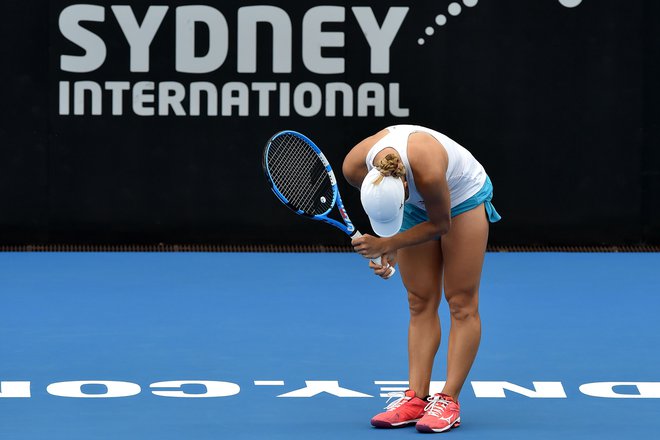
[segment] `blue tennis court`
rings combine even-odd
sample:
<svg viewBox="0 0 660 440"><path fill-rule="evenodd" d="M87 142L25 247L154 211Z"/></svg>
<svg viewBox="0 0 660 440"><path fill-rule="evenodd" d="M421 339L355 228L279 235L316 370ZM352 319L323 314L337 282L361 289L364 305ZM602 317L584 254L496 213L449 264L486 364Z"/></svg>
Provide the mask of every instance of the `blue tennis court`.
<svg viewBox="0 0 660 440"><path fill-rule="evenodd" d="M13 439L256 439L410 438L421 435L414 428L375 430L368 420L385 406L385 392L406 387L407 374L407 303L399 277L387 282L371 276L360 256L346 253L272 254L240 253L1 253L0 258L0 350L0 438ZM479 355L461 395L463 425L446 436L469 439L509 439L656 438L660 427L660 324L657 319L660 308L660 253L488 253L481 288L481 309L484 331ZM445 353L438 354L433 381L443 381ZM446 350L447 310L442 303L443 346ZM339 274L329 282L328 273Z"/></svg>

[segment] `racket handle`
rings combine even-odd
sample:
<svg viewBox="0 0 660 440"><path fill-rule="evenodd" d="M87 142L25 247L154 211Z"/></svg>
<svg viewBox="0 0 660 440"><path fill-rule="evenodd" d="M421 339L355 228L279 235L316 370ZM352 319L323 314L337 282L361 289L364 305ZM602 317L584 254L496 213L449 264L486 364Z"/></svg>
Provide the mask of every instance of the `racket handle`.
<svg viewBox="0 0 660 440"><path fill-rule="evenodd" d="M385 276L385 280L390 278L396 273L396 269L394 267L390 267L389 273ZM377 257L369 260L378 265L382 265L381 257ZM354 230L356 231L351 236L352 239L361 237L364 234L361 234L358 230Z"/></svg>
<svg viewBox="0 0 660 440"><path fill-rule="evenodd" d="M394 267L390 266L388 266L390 270L389 271L385 277L385 279L389 279L390 278L396 273L396 269ZM374 259L370 259L372 262L378 265L381 265L381 257L378 257Z"/></svg>

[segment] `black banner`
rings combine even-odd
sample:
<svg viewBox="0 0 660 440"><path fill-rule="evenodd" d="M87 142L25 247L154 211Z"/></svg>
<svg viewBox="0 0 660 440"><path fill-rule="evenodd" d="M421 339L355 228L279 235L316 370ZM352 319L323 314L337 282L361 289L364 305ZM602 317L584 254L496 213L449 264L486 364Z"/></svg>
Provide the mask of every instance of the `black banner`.
<svg viewBox="0 0 660 440"><path fill-rule="evenodd" d="M491 244L615 244L660 243L660 211L655 202L660 185L660 159L658 155L658 36L656 3L648 1L558 0L506 0L335 2L244 2L136 1L128 3L55 1L43 5L13 0L2 3L2 120L0 127L0 242L6 244L43 243L147 243L346 244L346 237L337 230L291 215L270 192L261 172L261 151L267 139L282 128L304 132L319 144L336 170L348 212L361 230L369 231L356 191L341 179L342 158L354 144L389 124L418 123L439 130L468 148L486 168L495 186L494 203L504 220L492 227Z"/></svg>

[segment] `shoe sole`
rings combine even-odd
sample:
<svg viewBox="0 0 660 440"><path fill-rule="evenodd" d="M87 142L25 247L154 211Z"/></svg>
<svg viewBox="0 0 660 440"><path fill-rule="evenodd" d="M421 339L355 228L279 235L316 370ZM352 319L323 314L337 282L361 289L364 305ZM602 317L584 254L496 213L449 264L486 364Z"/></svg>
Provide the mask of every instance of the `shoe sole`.
<svg viewBox="0 0 660 440"><path fill-rule="evenodd" d="M447 426L447 427L440 429L435 429L425 425L416 424L416 428L419 432L428 433L438 433L445 432L454 428L456 428L460 427L460 418L459 416L452 424Z"/></svg>
<svg viewBox="0 0 660 440"><path fill-rule="evenodd" d="M384 421L372 420L371 425L377 428L384 429L400 428L414 424L416 424L420 419L416 419L398 423L391 423Z"/></svg>

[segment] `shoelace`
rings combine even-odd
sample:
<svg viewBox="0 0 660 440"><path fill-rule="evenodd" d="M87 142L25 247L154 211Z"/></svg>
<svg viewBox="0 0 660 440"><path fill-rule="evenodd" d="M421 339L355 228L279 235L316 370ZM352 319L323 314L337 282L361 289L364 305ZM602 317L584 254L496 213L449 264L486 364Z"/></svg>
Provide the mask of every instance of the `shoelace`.
<svg viewBox="0 0 660 440"><path fill-rule="evenodd" d="M450 402L448 400L442 399L440 396L436 395L428 398L429 403L425 407L425 411L432 416L441 417L442 412L447 406Z"/></svg>
<svg viewBox="0 0 660 440"><path fill-rule="evenodd" d="M407 401L407 397L404 392L392 392L388 393L388 399L385 404L389 404L384 408L388 411L392 411L399 407L400 406ZM389 403L391 399L397 397L399 398L391 403Z"/></svg>

